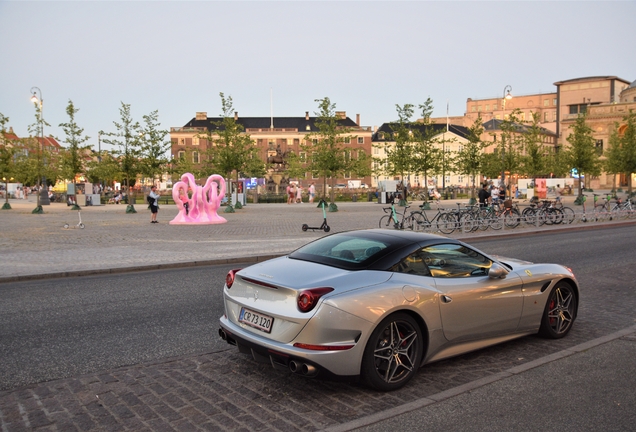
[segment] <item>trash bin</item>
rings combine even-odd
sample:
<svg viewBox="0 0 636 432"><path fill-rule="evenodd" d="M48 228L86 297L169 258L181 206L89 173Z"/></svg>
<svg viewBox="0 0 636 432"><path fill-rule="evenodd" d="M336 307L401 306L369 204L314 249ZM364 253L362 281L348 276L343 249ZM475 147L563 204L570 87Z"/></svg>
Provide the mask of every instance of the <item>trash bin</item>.
<svg viewBox="0 0 636 432"><path fill-rule="evenodd" d="M353 194L352 198L352 202L357 202L357 194Z"/></svg>
<svg viewBox="0 0 636 432"><path fill-rule="evenodd" d="M455 200L456 198L457 200L457 191L454 187L451 192L451 199Z"/></svg>

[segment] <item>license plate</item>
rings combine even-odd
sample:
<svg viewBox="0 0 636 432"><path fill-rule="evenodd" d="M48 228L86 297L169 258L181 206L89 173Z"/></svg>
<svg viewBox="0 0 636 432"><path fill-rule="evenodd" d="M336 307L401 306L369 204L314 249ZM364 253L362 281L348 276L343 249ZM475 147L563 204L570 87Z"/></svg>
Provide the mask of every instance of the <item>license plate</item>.
<svg viewBox="0 0 636 432"><path fill-rule="evenodd" d="M239 322L243 323L247 325L258 329L267 333L271 332L273 322L273 318L269 316L256 312L246 308L242 308L239 317Z"/></svg>

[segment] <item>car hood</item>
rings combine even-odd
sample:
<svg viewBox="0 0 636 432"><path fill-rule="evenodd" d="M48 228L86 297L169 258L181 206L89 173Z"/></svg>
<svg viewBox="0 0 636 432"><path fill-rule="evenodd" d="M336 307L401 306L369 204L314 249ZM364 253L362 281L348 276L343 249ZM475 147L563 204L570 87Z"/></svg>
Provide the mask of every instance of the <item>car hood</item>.
<svg viewBox="0 0 636 432"><path fill-rule="evenodd" d="M392 273L388 272L372 270L351 271L329 266L328 265L289 258L285 256L247 267L239 272L239 276L256 280L264 283L291 289L301 290L309 288L324 287L331 287L335 289L332 295L367 286L378 284L390 279Z"/></svg>
<svg viewBox="0 0 636 432"><path fill-rule="evenodd" d="M510 265L514 268L519 268L520 266L524 266L533 265L534 263L527 261L522 260L508 257L498 256L495 255L494 258L499 261Z"/></svg>

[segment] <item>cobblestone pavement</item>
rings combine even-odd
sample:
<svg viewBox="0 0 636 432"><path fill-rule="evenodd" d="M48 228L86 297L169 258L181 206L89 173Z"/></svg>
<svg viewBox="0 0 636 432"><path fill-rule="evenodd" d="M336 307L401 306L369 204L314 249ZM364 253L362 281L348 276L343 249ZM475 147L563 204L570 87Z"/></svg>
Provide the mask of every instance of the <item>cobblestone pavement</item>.
<svg viewBox="0 0 636 432"><path fill-rule="evenodd" d="M632 336L636 330L628 316L600 310L579 321L567 338L549 341L532 336L429 365L418 373L412 384L396 392L378 393L355 384L302 379L289 373L274 371L271 366L256 363L232 347L218 351L119 368L88 375L40 383L0 393L0 426L2 431L86 431L90 430L175 431L203 430L284 431L347 430L357 420L403 406L418 400L448 397L471 383L489 382L495 378L511 374L527 365L582 350L595 339L601 342L609 333L624 331L616 337ZM162 206L159 215L160 224L149 224L150 213L138 204L138 214L125 214L125 206L112 206L82 208L83 230L62 229L63 222L74 222L77 213L62 205L46 206L44 215L30 215L33 204L12 202L13 210L0 212L2 280L12 280L46 274L75 274L138 267L210 262L282 254L325 233L321 232L301 232L302 223L320 225L323 214L313 205L250 205L232 214L223 214L229 221L224 225L174 226L166 223L176 215L175 207ZM370 203L342 203L337 213L328 213L327 218L334 231L375 227L382 213L381 205ZM633 298L625 308L636 306ZM460 234L469 238L474 234Z"/></svg>

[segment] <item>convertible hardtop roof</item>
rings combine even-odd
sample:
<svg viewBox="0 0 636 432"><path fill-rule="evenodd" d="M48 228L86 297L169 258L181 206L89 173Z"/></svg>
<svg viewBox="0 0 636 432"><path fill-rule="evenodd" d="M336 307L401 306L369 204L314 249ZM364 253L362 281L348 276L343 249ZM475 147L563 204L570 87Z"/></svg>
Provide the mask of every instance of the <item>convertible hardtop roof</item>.
<svg viewBox="0 0 636 432"><path fill-rule="evenodd" d="M375 228L377 229L356 230L348 231L335 234L333 235L353 235L368 238L383 239L381 240L396 245L405 245L417 243L421 244L438 243L442 241L446 243L461 243L460 241L434 234L422 233L410 231L392 230Z"/></svg>
<svg viewBox="0 0 636 432"><path fill-rule="evenodd" d="M409 254L420 248L442 243L464 244L457 240L436 235L405 231L382 229L368 229L366 230L355 230L336 233L317 239L291 253L288 258L313 262L348 270L386 270ZM357 250L338 250L338 256L331 255L335 245L349 243L352 239L366 239L371 243L384 244L384 247L378 247L375 251L368 253L376 247L355 245L359 247L366 247L362 254ZM318 249L314 249L317 245Z"/></svg>

